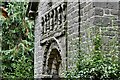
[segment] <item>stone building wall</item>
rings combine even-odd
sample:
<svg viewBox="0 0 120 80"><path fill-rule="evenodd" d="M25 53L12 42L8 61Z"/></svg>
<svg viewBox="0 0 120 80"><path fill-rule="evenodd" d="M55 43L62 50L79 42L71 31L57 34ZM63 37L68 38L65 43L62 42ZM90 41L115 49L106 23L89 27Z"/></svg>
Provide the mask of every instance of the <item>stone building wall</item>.
<svg viewBox="0 0 120 80"><path fill-rule="evenodd" d="M66 17L66 11L65 11L67 6L65 5L67 4L59 1L60 2L54 2L50 3L49 1L47 2L48 1L44 2L40 2L38 10L39 10L38 16L36 20L35 35L36 35L35 46L35 71L34 69L35 73L35 77L51 77L50 74L52 74L52 71L49 72L49 68L50 64L52 64L51 62L49 65L49 61L53 59L54 55L58 53L51 52L53 49L57 49L59 53L58 52L59 56L62 60L60 63L59 68L59 75L65 71L66 69L66 42L67 44L66 39L66 20L62 19L65 17ZM62 8L64 7L65 9Z"/></svg>
<svg viewBox="0 0 120 80"><path fill-rule="evenodd" d="M58 75L59 73L59 76L63 77L63 73L68 70L72 70L75 66L77 53L82 49L82 53L90 53L94 47L92 39L96 36L97 32L101 34L103 39L102 39L104 43L102 47L104 51L109 51L112 49L116 49L117 51L117 56L119 53L119 45L113 47L113 45L110 45L110 40L115 40L115 43L119 43L119 31L118 26L119 20L118 16L119 4L118 2L100 2L84 1L80 0L80 2L62 2L62 0L55 2L51 2L51 0L49 0L44 2L40 2L38 8L38 15L35 22L36 23L35 28L35 45L34 64L34 72L35 78L47 77L51 77L53 75ZM59 67L59 70L55 69Z"/></svg>

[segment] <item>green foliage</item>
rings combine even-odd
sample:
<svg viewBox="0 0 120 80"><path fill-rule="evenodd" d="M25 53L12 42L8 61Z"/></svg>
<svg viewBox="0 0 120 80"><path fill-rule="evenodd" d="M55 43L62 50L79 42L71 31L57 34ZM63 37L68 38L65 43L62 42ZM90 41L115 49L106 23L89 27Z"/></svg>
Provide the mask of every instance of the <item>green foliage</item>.
<svg viewBox="0 0 120 80"><path fill-rule="evenodd" d="M79 54L80 52L80 56L78 55L78 58L76 66L77 66L77 69L73 70L74 71L69 71L66 73L66 77L73 80L73 78L77 78L86 79L99 80L114 79L120 79L120 67L119 63L118 59L119 60L117 55L111 55L116 53L114 52L116 51L112 51L112 54L110 50L109 54L108 52L109 56L101 49L102 45L102 42L101 37L98 33L93 41L94 45L94 50L90 53L89 54L85 53L84 54L81 50L78 54Z"/></svg>
<svg viewBox="0 0 120 80"><path fill-rule="evenodd" d="M34 25L32 21L28 20L27 20L26 16L27 4L26 2L10 2L8 6L7 10L9 17L9 18L3 20L3 19L1 20L2 26L2 77L5 78L33 78L33 63L34 41Z"/></svg>

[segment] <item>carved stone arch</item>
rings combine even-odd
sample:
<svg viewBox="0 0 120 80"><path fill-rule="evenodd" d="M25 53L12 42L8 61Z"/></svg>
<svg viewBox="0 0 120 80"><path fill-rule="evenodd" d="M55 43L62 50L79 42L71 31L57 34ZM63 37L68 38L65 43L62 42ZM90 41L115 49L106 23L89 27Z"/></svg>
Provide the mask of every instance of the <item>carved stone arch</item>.
<svg viewBox="0 0 120 80"><path fill-rule="evenodd" d="M46 63L47 55L49 48L51 44L47 42L46 45L44 52L43 59L43 69L42 67L43 71L42 69L42 74L46 74Z"/></svg>
<svg viewBox="0 0 120 80"><path fill-rule="evenodd" d="M57 76L59 76L59 70L62 58L61 60L61 57L60 52L57 50L59 49L53 48L49 54L48 53L47 63L47 67L48 75Z"/></svg>
<svg viewBox="0 0 120 80"><path fill-rule="evenodd" d="M53 75L59 75L59 67L61 63L62 59L61 56L62 50L58 41L55 37L53 37L49 39L48 40L46 44L46 47L44 53L43 69L43 74L51 75L55 76Z"/></svg>

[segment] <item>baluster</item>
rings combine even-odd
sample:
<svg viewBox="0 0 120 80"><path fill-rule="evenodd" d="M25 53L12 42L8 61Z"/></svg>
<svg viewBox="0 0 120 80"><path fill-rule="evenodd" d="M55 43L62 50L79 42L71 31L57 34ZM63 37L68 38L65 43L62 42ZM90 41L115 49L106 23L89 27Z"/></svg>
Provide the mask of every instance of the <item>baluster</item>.
<svg viewBox="0 0 120 80"><path fill-rule="evenodd" d="M62 22L65 22L66 20L66 11L67 3L65 2L61 5L62 7L63 15L62 16L62 20L63 18Z"/></svg>
<svg viewBox="0 0 120 80"><path fill-rule="evenodd" d="M41 20L43 21L41 21L42 29L42 34L44 34L44 18L43 16Z"/></svg>
<svg viewBox="0 0 120 80"><path fill-rule="evenodd" d="M66 15L67 11L66 13L67 7L67 3L65 2L63 3L57 7L52 10L47 14L43 17L41 19L42 30L42 34L46 34L45 33L49 34L49 31L56 31L58 29L63 28L61 27L65 25L66 19L67 15L66 17L67 13Z"/></svg>
<svg viewBox="0 0 120 80"><path fill-rule="evenodd" d="M58 20L57 15L58 17L57 13L57 9L55 7L54 12L54 30L53 28L54 32L57 28L57 18Z"/></svg>
<svg viewBox="0 0 120 80"><path fill-rule="evenodd" d="M61 7L60 5L57 9L58 13L58 25L60 25L62 20L61 11Z"/></svg>
<svg viewBox="0 0 120 80"><path fill-rule="evenodd" d="M47 30L47 15L45 15L45 22L44 31L46 34Z"/></svg>
<svg viewBox="0 0 120 80"><path fill-rule="evenodd" d="M54 25L53 20L53 9L50 13L50 30L53 30L54 26L53 28Z"/></svg>
<svg viewBox="0 0 120 80"><path fill-rule="evenodd" d="M49 32L50 28L50 17L48 13L47 15L47 32Z"/></svg>

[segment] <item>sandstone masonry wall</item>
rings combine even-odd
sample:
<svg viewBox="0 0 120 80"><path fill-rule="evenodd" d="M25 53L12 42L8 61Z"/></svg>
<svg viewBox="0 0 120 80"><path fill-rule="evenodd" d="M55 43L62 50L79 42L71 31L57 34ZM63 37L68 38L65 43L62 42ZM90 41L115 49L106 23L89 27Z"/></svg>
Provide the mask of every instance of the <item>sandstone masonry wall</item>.
<svg viewBox="0 0 120 80"><path fill-rule="evenodd" d="M74 2L65 2L65 4L62 2L61 1L49 3L51 2L48 0L48 2L41 2L39 3L38 12L39 12L37 18L36 16L35 35L35 45L34 64L34 72L35 78L38 78L44 76L42 75L47 75L47 60L46 62L50 49L51 51L53 47L51 46L57 46L58 49L62 60L59 70L59 74L62 78L64 72L68 70L71 70L76 67L76 58L79 52L79 50L82 50L82 53L86 54L91 52L94 47L93 42L93 38L97 35L95 34L100 33L102 37L102 40L104 44L102 45L102 49L108 52L111 50L116 50L116 53L112 55L120 55L119 53L120 47L119 42L120 44L119 29L119 23L120 25L119 18L120 14L119 7L119 2L96 2L88 1ZM49 27L53 24L49 23L53 20L54 28L53 28L54 30L56 24L57 26L56 30L51 31L52 27ZM55 18L56 20L55 14L57 11L57 19L58 23L57 24ZM117 44L114 47L114 44L111 44L111 40L112 41ZM48 15L50 16L47 21L46 19L46 15ZM59 24L60 22L58 21L62 20L61 24ZM53 11L53 17L51 16L52 12ZM46 24L51 24L49 25L46 27ZM47 29L43 28L43 26L45 27L49 29ZM60 16L62 16L63 17L59 19ZM44 22L44 18L45 18L46 22ZM66 7L64 10L65 5ZM59 12L60 9L60 14Z"/></svg>

